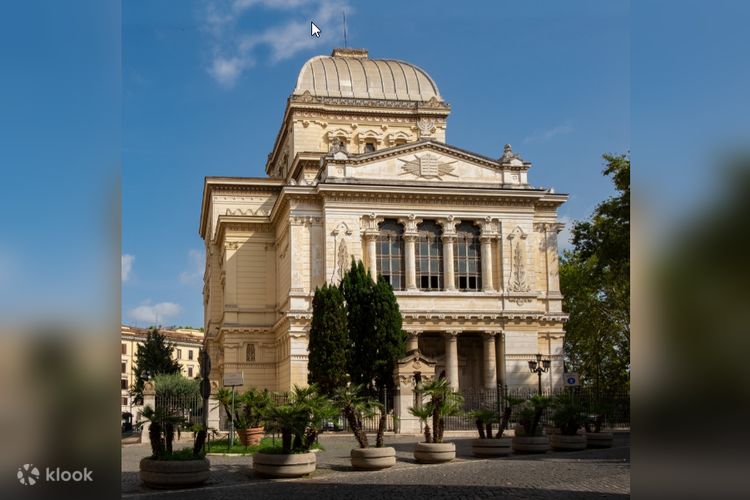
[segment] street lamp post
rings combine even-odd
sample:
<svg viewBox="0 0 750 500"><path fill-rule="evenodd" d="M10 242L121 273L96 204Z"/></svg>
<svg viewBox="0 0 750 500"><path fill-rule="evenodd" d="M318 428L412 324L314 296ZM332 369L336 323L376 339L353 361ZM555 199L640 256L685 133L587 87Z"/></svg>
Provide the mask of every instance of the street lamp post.
<svg viewBox="0 0 750 500"><path fill-rule="evenodd" d="M538 392L541 397L542 394L542 373L549 371L551 364L551 359L542 359L542 354L536 354L536 360L532 360L528 361L530 372L538 374Z"/></svg>

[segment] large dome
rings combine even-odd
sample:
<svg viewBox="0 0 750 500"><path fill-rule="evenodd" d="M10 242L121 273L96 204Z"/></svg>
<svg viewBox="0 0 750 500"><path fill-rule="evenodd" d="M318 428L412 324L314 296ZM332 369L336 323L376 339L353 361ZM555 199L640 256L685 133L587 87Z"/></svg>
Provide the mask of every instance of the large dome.
<svg viewBox="0 0 750 500"><path fill-rule="evenodd" d="M293 95L302 95L306 91L315 96L404 100L413 101L427 101L434 97L442 101L437 86L431 77L423 70L411 64L397 60L383 59L370 59L366 49L335 49L330 56L317 56L305 62L299 74Z"/></svg>

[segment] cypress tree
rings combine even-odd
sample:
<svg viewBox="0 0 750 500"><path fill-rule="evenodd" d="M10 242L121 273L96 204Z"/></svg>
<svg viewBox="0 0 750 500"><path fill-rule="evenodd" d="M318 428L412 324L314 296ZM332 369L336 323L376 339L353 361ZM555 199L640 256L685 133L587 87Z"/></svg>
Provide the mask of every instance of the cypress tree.
<svg viewBox="0 0 750 500"><path fill-rule="evenodd" d="M337 286L330 286L326 283L322 288L316 288L313 300L313 315L309 339L308 383L318 385L322 393L330 396L339 387L345 386L348 380L347 371L347 355L349 348L349 336L347 330L347 319L343 296Z"/></svg>
<svg viewBox="0 0 750 500"><path fill-rule="evenodd" d="M377 283L372 290L373 322L375 334L375 351L374 356L375 362L373 368L375 383L379 392L384 388L388 388L391 395L394 386L393 373L398 360L405 355L406 335L402 328L402 318L398 304L391 285L381 276Z"/></svg>

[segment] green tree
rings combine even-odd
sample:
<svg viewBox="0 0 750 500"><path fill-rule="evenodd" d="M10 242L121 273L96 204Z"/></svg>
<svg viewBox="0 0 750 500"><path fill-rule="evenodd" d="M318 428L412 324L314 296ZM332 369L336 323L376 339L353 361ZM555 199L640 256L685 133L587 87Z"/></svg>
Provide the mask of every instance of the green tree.
<svg viewBox="0 0 750 500"><path fill-rule="evenodd" d="M321 392L326 395L332 396L338 387L344 387L348 381L347 367L347 355L349 351L349 337L347 329L347 319L343 296L337 286L330 286L326 283L320 288L316 288L313 300L313 315L309 339L308 383L317 384Z"/></svg>
<svg viewBox="0 0 750 500"><path fill-rule="evenodd" d="M174 344L167 341L166 337L160 333L157 328L151 328L148 333L145 343L138 346L133 371L136 381L131 391L134 398L135 404L142 404L143 400L143 390L145 381L153 379L158 375L163 374L171 374L180 373L181 367L179 363L171 357L174 350Z"/></svg>
<svg viewBox="0 0 750 500"><path fill-rule="evenodd" d="M362 262L352 260L350 270L346 272L340 285L346 304L351 350L349 358L349 372L352 383L364 386L366 392L384 402L384 389L393 389L393 370L398 359L404 355L405 349L406 335L402 328L402 319L396 298L389 283L381 278L377 283L373 282L371 275Z"/></svg>
<svg viewBox="0 0 750 500"><path fill-rule="evenodd" d="M572 229L573 250L564 253L560 267L560 279L564 308L570 317L566 325L565 352L568 369L580 372L583 382L591 384L598 390L616 390L629 388L630 352L630 254L630 159L625 155L603 155L606 165L603 173L612 178L617 194L598 205L589 220L576 222Z"/></svg>

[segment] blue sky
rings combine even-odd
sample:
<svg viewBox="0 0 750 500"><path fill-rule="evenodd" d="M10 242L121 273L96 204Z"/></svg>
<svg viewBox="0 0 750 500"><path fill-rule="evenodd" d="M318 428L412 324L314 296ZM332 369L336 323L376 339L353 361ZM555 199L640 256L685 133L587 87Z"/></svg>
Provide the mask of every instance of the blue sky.
<svg viewBox="0 0 750 500"><path fill-rule="evenodd" d="M131 265L122 293L124 321L143 325L158 313L160 323L202 325L202 243L197 233L203 177L207 175L261 176L299 70L306 59L343 44L341 12L346 7L349 45L368 48L371 56L407 60L428 71L453 109L448 125L447 142L488 156L499 156L506 141L535 165L531 173L532 183L572 194L560 213L566 220L584 217L610 190L608 181L600 176L602 152L626 152L629 148L629 20L626 2L584 2L564 7L558 2L525 3L487 2L478 10L448 1L428 9L416 2L289 1L197 2L179 11L171 1L130 1L123 5L123 252ZM308 36L311 18L323 30L319 40Z"/></svg>
<svg viewBox="0 0 750 500"><path fill-rule="evenodd" d="M285 0L279 2L240 0L232 11L228 2L151 0L46 2L31 0L4 5L0 21L0 160L3 209L0 213L0 317L39 318L41 313L87 316L107 309L121 300L123 322L145 324L158 308L162 324L202 324L200 265L202 244L197 232L203 176L210 175L260 175L282 117L284 104L304 60L342 44L339 16L343 1ZM373 57L403 58L428 70L453 108L447 132L448 143L496 157L506 141L532 163L531 182L572 194L560 213L566 221L585 217L599 201L611 194L610 183L601 176L601 153L633 150L635 193L651 220L669 228L701 199L717 193L716 158L729 148L748 143L750 69L746 28L750 3L729 1L630 2L614 1L461 2L347 2L349 45L368 48ZM133 257L128 277L121 285L120 229L123 253ZM324 30L319 40L305 35L311 18ZM120 225L118 182L122 193L122 221Z"/></svg>

